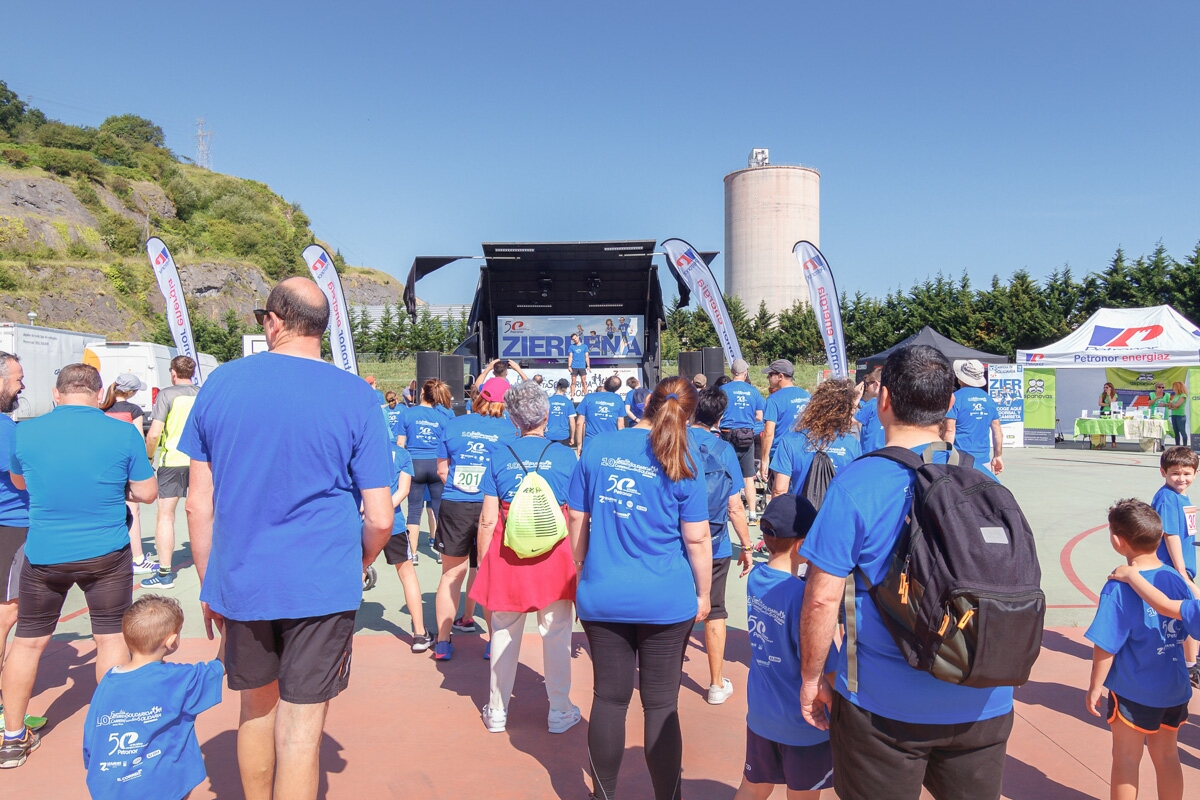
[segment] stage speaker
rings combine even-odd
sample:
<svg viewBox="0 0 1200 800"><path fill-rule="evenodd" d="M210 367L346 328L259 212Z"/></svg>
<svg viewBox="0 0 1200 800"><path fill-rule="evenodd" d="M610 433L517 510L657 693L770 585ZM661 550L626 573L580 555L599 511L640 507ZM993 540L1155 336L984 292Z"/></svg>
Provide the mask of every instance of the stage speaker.
<svg viewBox="0 0 1200 800"><path fill-rule="evenodd" d="M465 361L463 356L457 355L440 355L439 366L441 380L447 384L454 402L453 408L457 415L465 414L464 375Z"/></svg>
<svg viewBox="0 0 1200 800"><path fill-rule="evenodd" d="M715 385L715 381L725 373L724 350L720 347L706 347L701 349L703 366L703 372L706 376L707 380L707 384L710 388Z"/></svg>
<svg viewBox="0 0 1200 800"><path fill-rule="evenodd" d="M703 356L701 351L680 351L678 359L678 376L690 379L695 375L703 372Z"/></svg>
<svg viewBox="0 0 1200 800"><path fill-rule="evenodd" d="M416 354L416 374L418 398L426 381L430 379L441 379L439 360L441 353L430 351L423 351Z"/></svg>

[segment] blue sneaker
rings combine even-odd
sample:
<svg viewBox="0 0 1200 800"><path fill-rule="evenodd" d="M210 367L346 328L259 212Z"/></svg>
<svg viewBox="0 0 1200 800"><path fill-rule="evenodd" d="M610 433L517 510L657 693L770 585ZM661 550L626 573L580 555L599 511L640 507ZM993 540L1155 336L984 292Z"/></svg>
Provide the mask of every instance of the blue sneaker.
<svg viewBox="0 0 1200 800"><path fill-rule="evenodd" d="M452 645L450 641L442 642L438 641L435 645L435 660L440 661L448 661L452 659L453 651Z"/></svg>
<svg viewBox="0 0 1200 800"><path fill-rule="evenodd" d="M160 572L140 582L142 587L152 589L159 588L164 589L173 588L174 584L173 573L164 574Z"/></svg>
<svg viewBox="0 0 1200 800"><path fill-rule="evenodd" d="M490 641L485 645L485 649L483 653L483 658L486 660L490 660Z"/></svg>

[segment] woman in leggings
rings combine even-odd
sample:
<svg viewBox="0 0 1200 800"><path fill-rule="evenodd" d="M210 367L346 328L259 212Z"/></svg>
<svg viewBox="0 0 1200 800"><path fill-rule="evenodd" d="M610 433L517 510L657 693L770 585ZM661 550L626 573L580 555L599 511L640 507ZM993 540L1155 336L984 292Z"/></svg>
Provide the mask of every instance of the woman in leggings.
<svg viewBox="0 0 1200 800"><path fill-rule="evenodd" d="M637 671L645 723L645 756L656 800L679 800L682 744L677 708L684 653L691 627L709 613L712 557L704 476L688 446L687 427L697 405L697 391L687 379L672 376L659 384L646 403L643 419L632 428L599 435L586 445L568 491L571 542L580 576L575 604L590 645L594 675L594 694L588 734L589 759L595 800L611 800L614 796L625 745L625 721Z"/></svg>
<svg viewBox="0 0 1200 800"><path fill-rule="evenodd" d="M408 539L414 552L419 541L420 518L423 505L420 499L428 488L433 514L438 515L443 491L443 480L438 476L437 461L438 448L444 440L448 419L440 407L448 404L450 393L447 384L435 379L429 379L423 385L419 404L405 410L400 419L397 432L399 446L407 450L413 461L413 474L407 509Z"/></svg>

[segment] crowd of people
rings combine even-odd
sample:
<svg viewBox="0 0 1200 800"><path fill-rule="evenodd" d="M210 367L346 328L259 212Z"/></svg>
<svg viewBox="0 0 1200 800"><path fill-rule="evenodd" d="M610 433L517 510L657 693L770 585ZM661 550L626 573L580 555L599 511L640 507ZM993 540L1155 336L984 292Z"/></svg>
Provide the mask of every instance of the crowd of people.
<svg viewBox="0 0 1200 800"><path fill-rule="evenodd" d="M484 609L490 686L481 719L487 732L505 732L527 615L533 614L542 643L549 734L564 734L586 716L571 700L571 628L577 616L587 640L595 688L586 718L592 798L616 798L634 685L643 707L646 768L657 800L679 800L684 736L677 711L684 655L693 628L702 623L714 706L736 691L724 668L729 571L745 579L750 646L745 763L737 799L766 798L780 784L791 798L814 798L830 787L842 798L916 798L924 785L936 798L998 798L1013 715L1013 686L972 687L948 682L910 667L869 594L886 576L909 524L916 474L897 460L861 457L887 445L983 471L991 484L1003 471L999 422L978 361L954 362L928 346L899 349L858 383L827 379L809 394L786 359L767 366L768 394L753 386L743 359L711 388L696 378L668 377L649 387L613 376L575 405L566 377L549 387L511 362L491 362L472 385L467 413L455 414L449 386L431 379L396 396L320 360L329 307L315 283L296 277L275 286L260 313L270 352L226 364L196 390L190 358L172 361L172 386L158 392L147 436L129 398L144 385L124 375L105 391L95 368L72 364L57 375L54 412L18 425L0 415L0 521L0 645L17 628L0 680L4 707L0 768L20 767L39 744L40 719L27 714L39 662L71 586L84 590L97 652L97 681L82 746L94 797L183 797L205 777L193 720L220 700L222 681L239 694L238 767L246 798L312 798L317 794L319 748L328 702L350 682L355 615L379 554L397 570L412 623L411 650L444 662L454 659L453 633L476 630L474 606ZM1095 714L1108 686L1116 778L1134 783L1144 736L1160 775L1160 797L1183 797L1168 754L1186 708L1175 664L1146 654L1171 626L1138 627L1134 592L1196 636L1200 629L1187 491L1198 465L1193 451L1174 447L1163 456L1164 489L1151 506L1121 503L1109 514L1114 546L1133 566L1106 587L1090 636L1098 649L1088 704ZM183 496L207 636L221 635L216 660L195 666L164 662L178 647L184 616L178 603L154 593L132 602L132 573L153 591L173 587L174 517ZM441 572L430 617L415 568L423 511ZM0 352L0 411L11 410L23 385L20 362ZM157 501L156 563L140 550L136 505ZM1162 675L1163 692L1134 692L1131 682L1149 658ZM324 402L296 405L289 394L299 384ZM1171 632L1193 670L1197 643ZM842 645L842 625L855 627L854 653Z"/></svg>

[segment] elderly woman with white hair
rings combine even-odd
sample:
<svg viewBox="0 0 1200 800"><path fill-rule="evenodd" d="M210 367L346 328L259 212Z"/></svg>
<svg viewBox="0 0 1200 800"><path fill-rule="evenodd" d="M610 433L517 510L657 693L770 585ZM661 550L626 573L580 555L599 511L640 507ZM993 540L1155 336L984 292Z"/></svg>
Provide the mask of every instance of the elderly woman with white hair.
<svg viewBox="0 0 1200 800"><path fill-rule="evenodd" d="M542 641L546 688L550 703L547 726L551 733L563 733L580 721L580 711L569 699L571 680L571 636L577 575L569 540L564 537L541 555L523 558L505 543L505 528L510 507L525 476L536 472L548 485L563 516L567 489L578 460L572 448L544 438L550 405L544 391L532 382L522 382L507 391L504 398L508 416L520 434L516 442L497 444L490 449L491 466L482 482L483 504L479 524L479 548L483 555L470 597L491 611L490 701L482 709L483 720L489 732L504 732L527 613L536 613Z"/></svg>

